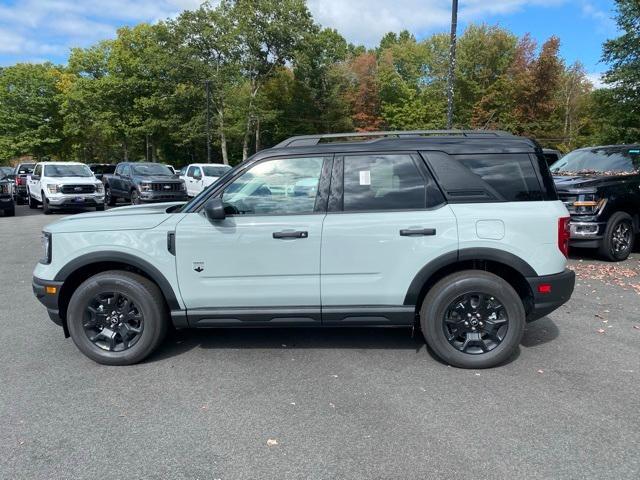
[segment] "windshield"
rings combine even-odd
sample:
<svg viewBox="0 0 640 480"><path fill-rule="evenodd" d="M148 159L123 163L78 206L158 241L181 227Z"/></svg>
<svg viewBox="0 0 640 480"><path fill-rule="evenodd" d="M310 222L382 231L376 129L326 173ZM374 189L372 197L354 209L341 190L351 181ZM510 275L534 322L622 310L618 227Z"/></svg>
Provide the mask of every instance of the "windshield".
<svg viewBox="0 0 640 480"><path fill-rule="evenodd" d="M21 164L23 165L19 165L17 174L32 174L35 167L35 164Z"/></svg>
<svg viewBox="0 0 640 480"><path fill-rule="evenodd" d="M604 173L604 174L629 173L637 172L640 168L640 147L636 148L625 148L615 147L613 148L605 148L583 149L574 151L568 154L553 164L550 169L553 174L564 175Z"/></svg>
<svg viewBox="0 0 640 480"><path fill-rule="evenodd" d="M76 164L57 164L53 165L44 165L44 176L49 177L91 177L94 175L86 165Z"/></svg>
<svg viewBox="0 0 640 480"><path fill-rule="evenodd" d="M204 166L203 168L204 174L205 176L212 177L219 177L223 175L228 171L230 170L230 166Z"/></svg>
<svg viewBox="0 0 640 480"><path fill-rule="evenodd" d="M96 174L111 174L115 172L115 170L116 166L114 165L101 164L99 165L93 165L90 167L92 171Z"/></svg>
<svg viewBox="0 0 640 480"><path fill-rule="evenodd" d="M174 176L173 172L166 166L161 164L140 164L132 166L133 174L141 176L150 176L154 175L165 176Z"/></svg>

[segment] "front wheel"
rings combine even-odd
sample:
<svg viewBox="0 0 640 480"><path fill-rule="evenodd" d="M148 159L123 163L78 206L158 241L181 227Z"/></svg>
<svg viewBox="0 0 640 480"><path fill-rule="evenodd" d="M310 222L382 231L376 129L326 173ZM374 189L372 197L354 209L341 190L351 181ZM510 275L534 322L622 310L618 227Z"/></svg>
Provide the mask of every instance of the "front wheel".
<svg viewBox="0 0 640 480"><path fill-rule="evenodd" d="M8 217L12 217L15 216L15 207L12 207L12 208L4 210L4 215Z"/></svg>
<svg viewBox="0 0 640 480"><path fill-rule="evenodd" d="M96 205L96 211L104 211L105 209L105 205L103 204L98 204L100 205Z"/></svg>
<svg viewBox="0 0 640 480"><path fill-rule="evenodd" d="M140 203L140 199L139 194L137 190L132 190L131 195L131 204L134 205L139 205Z"/></svg>
<svg viewBox="0 0 640 480"><path fill-rule="evenodd" d="M53 212L50 206L49 201L43 191L42 196L42 200L43 212L45 215L49 215Z"/></svg>
<svg viewBox="0 0 640 480"><path fill-rule="evenodd" d="M141 361L149 355L160 345L166 334L168 323L168 315L163 296L158 287L148 279L133 273L121 271L107 271L93 276L81 284L74 293L68 307L67 321L70 334L75 344L86 356L99 363L109 365L130 365Z"/></svg>
<svg viewBox="0 0 640 480"><path fill-rule="evenodd" d="M32 197L30 193L28 195L28 200L29 208L32 209L37 209L38 205L38 202Z"/></svg>
<svg viewBox="0 0 640 480"><path fill-rule="evenodd" d="M627 259L633 249L634 241L633 219L630 215L624 212L617 212L612 215L607 224L602 242L599 251L601 256L610 261L621 261Z"/></svg>
<svg viewBox="0 0 640 480"><path fill-rule="evenodd" d="M523 336L525 324L525 313L522 301L510 284L500 277L484 271L468 270L449 275L434 285L425 298L420 313L421 327L427 343L439 358L451 365L463 368L490 368L507 360L517 348Z"/></svg>
<svg viewBox="0 0 640 480"><path fill-rule="evenodd" d="M105 186L105 204L109 206L115 206L116 204L116 198L112 196L112 193L110 187L106 186Z"/></svg>

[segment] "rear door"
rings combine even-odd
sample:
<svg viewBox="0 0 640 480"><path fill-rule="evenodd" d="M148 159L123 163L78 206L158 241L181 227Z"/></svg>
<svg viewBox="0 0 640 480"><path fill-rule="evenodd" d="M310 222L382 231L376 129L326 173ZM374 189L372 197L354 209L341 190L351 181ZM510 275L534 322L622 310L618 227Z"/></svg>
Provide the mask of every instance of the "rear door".
<svg viewBox="0 0 640 480"><path fill-rule="evenodd" d="M415 299L407 298L412 281L425 265L443 254L457 254L458 242L456 219L430 175L421 157L415 152L399 153L395 152L346 155L335 158L328 212L324 222L321 261L321 285L323 324L410 324L414 321Z"/></svg>

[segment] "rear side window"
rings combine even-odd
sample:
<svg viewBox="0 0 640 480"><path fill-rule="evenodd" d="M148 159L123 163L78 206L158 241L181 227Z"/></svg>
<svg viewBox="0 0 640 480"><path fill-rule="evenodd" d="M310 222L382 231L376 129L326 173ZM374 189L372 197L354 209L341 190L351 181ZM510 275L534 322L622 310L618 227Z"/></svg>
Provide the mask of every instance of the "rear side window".
<svg viewBox="0 0 640 480"><path fill-rule="evenodd" d="M438 181L450 201L466 202L481 201L535 201L542 200L546 197L529 154L485 154L463 155L448 155L441 152L427 152L426 155Z"/></svg>
<svg viewBox="0 0 640 480"><path fill-rule="evenodd" d="M380 155L371 154L359 156L344 156L344 184L343 211L369 211L392 210L421 209L426 207L426 183L410 154L396 154Z"/></svg>

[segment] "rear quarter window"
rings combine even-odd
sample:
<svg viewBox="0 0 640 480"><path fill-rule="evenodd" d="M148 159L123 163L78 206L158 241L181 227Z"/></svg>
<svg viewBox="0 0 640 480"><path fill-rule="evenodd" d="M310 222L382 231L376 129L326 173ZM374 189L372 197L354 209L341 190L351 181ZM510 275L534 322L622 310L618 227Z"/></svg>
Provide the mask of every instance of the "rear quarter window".
<svg viewBox="0 0 640 480"><path fill-rule="evenodd" d="M518 154L477 154L449 155L442 152L424 152L426 157L433 170L435 176L449 201L462 203L475 201L496 202L535 201L543 200L548 197L538 178L537 170L534 166L530 155L526 153Z"/></svg>

